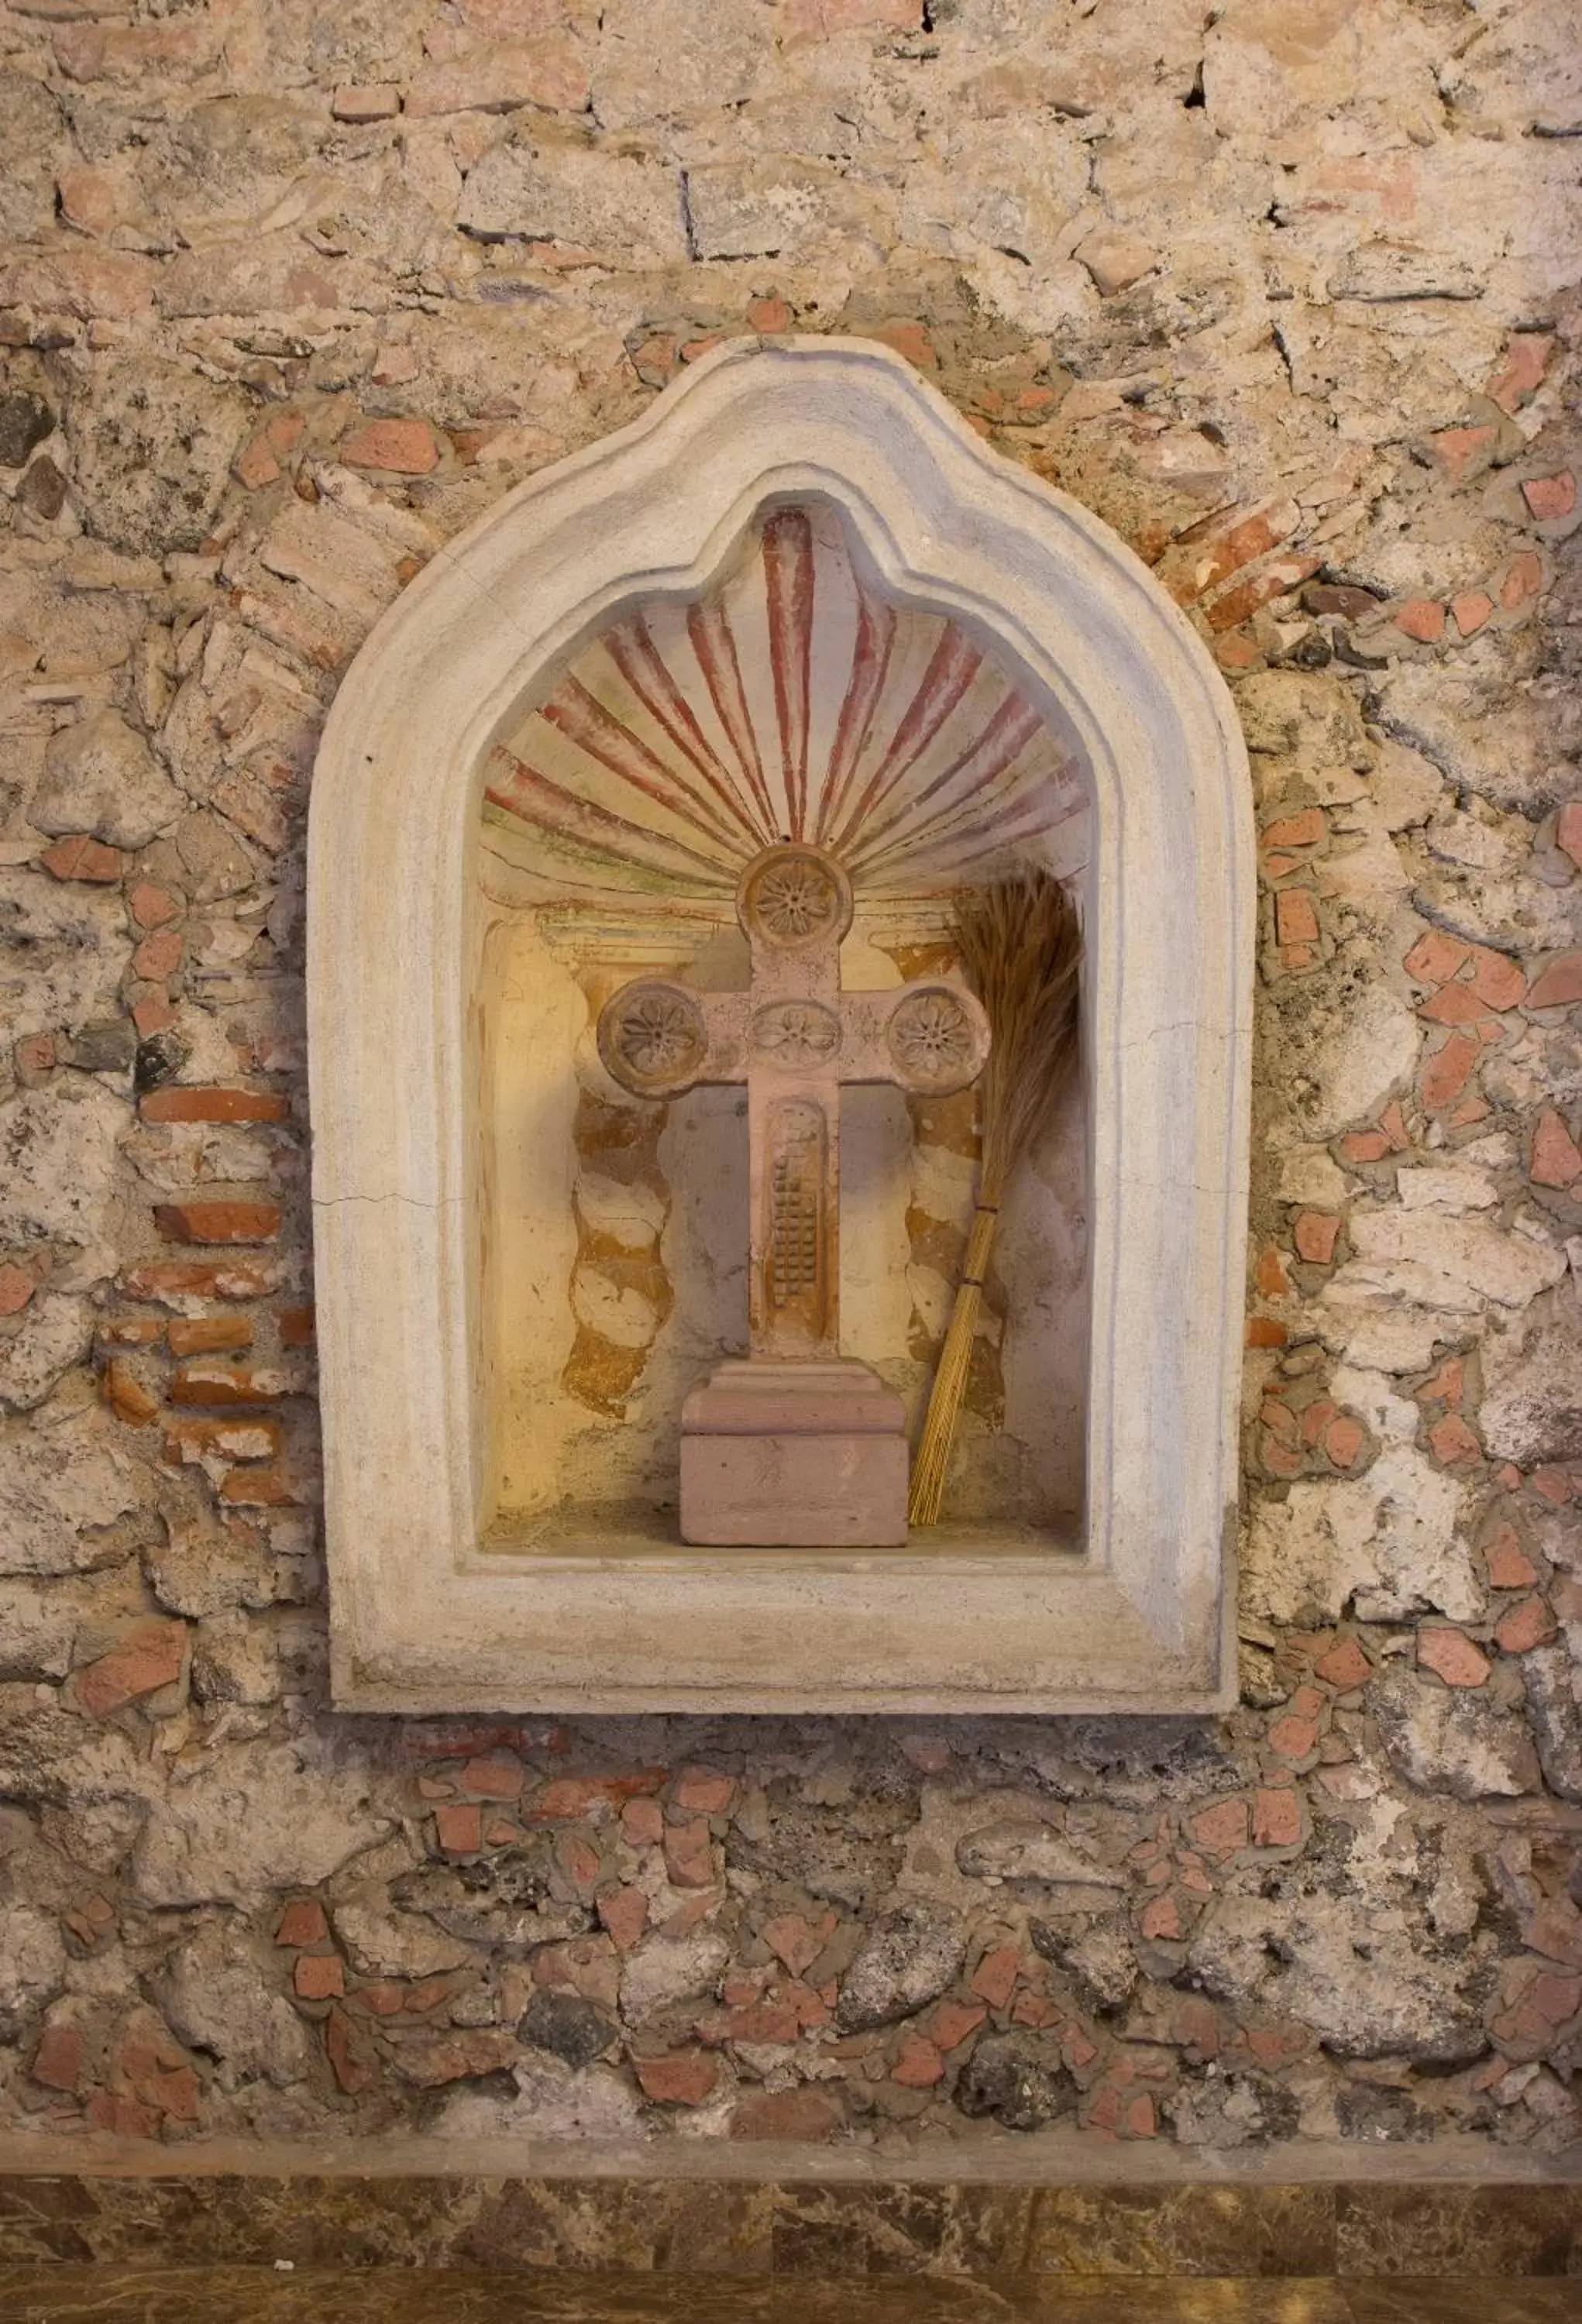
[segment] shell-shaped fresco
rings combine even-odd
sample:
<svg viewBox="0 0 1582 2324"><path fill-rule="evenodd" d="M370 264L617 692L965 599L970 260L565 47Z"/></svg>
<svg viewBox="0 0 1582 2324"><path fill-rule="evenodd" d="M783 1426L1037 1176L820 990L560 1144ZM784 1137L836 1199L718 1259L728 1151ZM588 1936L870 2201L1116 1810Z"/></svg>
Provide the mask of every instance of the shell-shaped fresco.
<svg viewBox="0 0 1582 2324"><path fill-rule="evenodd" d="M856 564L838 513L824 504L789 504L763 515L724 578L698 600L652 598L626 612L578 652L489 761L485 815L503 852L549 879L562 896L726 899L751 858L782 839L812 843L840 861L858 891L896 897L938 893L1038 856L1066 871L1078 863L1087 790L1077 761L994 653L949 616L888 603Z"/></svg>

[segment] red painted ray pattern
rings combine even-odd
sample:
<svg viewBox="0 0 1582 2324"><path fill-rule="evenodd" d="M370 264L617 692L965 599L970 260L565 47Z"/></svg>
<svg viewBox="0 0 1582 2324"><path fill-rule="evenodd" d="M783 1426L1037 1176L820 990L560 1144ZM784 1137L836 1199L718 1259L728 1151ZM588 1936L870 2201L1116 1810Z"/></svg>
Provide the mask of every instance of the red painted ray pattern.
<svg viewBox="0 0 1582 2324"><path fill-rule="evenodd" d="M500 847L570 893L605 898L728 895L745 862L779 837L810 838L840 857L862 892L930 895L1038 853L1067 871L1083 861L1087 791L1077 755L989 648L949 615L886 601L855 558L840 518L828 505L780 506L763 517L724 578L695 602L652 597L585 645L492 757L485 811Z"/></svg>

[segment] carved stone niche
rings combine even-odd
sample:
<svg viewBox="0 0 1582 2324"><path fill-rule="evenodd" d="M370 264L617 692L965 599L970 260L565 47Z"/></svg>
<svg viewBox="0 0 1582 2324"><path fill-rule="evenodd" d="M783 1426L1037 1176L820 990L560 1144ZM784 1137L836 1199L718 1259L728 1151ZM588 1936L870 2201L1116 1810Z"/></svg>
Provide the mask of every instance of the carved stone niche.
<svg viewBox="0 0 1582 2324"><path fill-rule="evenodd" d="M902 361L861 341L738 341L707 356L634 425L526 483L437 556L380 622L339 689L317 763L310 820L309 999L317 1273L336 1701L366 1711L1209 1711L1235 1698L1231 1637L1254 898L1246 762L1227 693L1198 637L1143 567L1098 520L990 451ZM885 992L919 977L949 982L948 904L958 888L1035 861L1070 881L1085 925L1082 1074L1007 1203L944 1521L895 1547L691 1548L677 1528L678 1438L689 1391L747 1344L747 1093L726 1077L655 1102L611 1077L596 1038L601 1010L632 979L699 996L698 1023L726 1024L749 977L736 888L751 862L788 841L835 859L853 911L825 1010L850 1008L881 1047ZM974 1100L874 1082L841 1089L837 1349L920 1416L971 1208Z"/></svg>

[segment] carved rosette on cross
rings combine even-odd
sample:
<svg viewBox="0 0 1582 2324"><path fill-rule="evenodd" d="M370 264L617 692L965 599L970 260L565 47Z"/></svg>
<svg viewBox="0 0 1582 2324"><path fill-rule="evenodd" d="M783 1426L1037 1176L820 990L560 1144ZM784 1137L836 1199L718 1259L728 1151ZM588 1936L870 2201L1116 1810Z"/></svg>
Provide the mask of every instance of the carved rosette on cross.
<svg viewBox="0 0 1582 2324"><path fill-rule="evenodd" d="M612 1077L637 1096L668 1100L699 1084L746 1084L749 1135L750 1354L724 1363L686 1400L681 1428L681 1534L689 1542L722 1545L883 1545L905 1541L906 1443L901 1402L867 1367L840 1358L838 1321L839 1092L845 1083L892 1083L913 1093L946 1095L969 1085L985 1065L991 1036L982 1008L966 987L946 978L919 979L890 991L843 992L838 952L854 914L850 881L832 856L811 845L792 842L766 850L745 867L735 903L751 956L746 991L701 992L671 980L637 980L616 991L600 1015L597 1045Z"/></svg>

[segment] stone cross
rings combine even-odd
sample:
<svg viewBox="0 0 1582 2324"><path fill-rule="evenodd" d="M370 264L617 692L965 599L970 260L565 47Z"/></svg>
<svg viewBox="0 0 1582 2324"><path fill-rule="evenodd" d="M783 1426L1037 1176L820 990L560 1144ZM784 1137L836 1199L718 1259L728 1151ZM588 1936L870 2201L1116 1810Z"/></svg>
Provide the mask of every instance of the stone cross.
<svg viewBox="0 0 1582 2324"><path fill-rule="evenodd" d="M751 977L745 991L698 992L678 982L643 979L624 985L606 1005L597 1027L600 1055L615 1081L637 1095L667 1100L698 1084L746 1084L748 1110L750 1213L749 1355L770 1362L838 1357L839 1093L844 1083L890 1083L914 1093L945 1095L969 1085L986 1062L990 1032L981 1007L966 989L943 979L921 979L889 991L845 992L840 985L839 945L853 919L851 883L835 859L811 844L772 846L748 865L738 885L735 909L750 948Z"/></svg>

